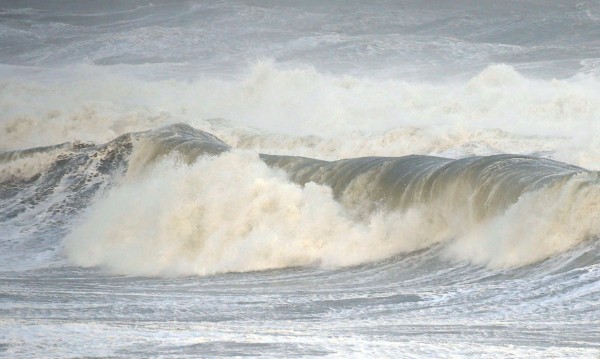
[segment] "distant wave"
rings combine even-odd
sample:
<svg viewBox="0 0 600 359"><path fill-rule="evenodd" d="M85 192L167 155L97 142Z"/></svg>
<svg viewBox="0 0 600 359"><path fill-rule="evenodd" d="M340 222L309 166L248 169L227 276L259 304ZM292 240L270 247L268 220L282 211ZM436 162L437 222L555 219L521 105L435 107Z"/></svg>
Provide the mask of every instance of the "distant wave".
<svg viewBox="0 0 600 359"><path fill-rule="evenodd" d="M402 156L414 153L452 157L509 153L539 155L593 169L599 169L600 145L597 139L600 95L598 78L586 75L564 80L543 80L525 77L508 65L492 65L469 79L451 82L404 81L400 79L385 80L328 74L309 66L285 69L268 62L258 62L234 78L224 79L217 77L162 81L144 80L96 66L74 66L64 70L48 70L0 66L1 108L0 121L1 151L52 145L76 140L103 143L127 133L149 130L174 123L184 123L214 134L234 147L272 154L291 154L317 158L334 159L369 156Z"/></svg>

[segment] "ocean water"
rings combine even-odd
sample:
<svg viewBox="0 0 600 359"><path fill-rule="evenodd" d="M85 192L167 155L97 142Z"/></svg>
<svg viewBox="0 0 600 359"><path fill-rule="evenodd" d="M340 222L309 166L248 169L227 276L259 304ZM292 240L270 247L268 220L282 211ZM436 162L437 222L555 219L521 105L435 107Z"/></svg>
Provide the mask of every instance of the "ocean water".
<svg viewBox="0 0 600 359"><path fill-rule="evenodd" d="M11 1L0 1L0 356L13 358L150 357L505 358L593 358L600 355L600 5L595 1L311 1Z"/></svg>

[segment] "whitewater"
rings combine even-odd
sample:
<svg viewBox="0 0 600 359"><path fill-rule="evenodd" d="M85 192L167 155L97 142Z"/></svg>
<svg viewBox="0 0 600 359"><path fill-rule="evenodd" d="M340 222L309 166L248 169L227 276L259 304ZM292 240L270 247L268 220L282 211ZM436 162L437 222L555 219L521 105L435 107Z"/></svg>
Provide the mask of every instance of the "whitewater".
<svg viewBox="0 0 600 359"><path fill-rule="evenodd" d="M600 7L595 1L399 1L263 2L255 1L99 2L93 1L0 1L0 355L13 358L114 357L426 357L530 358L597 357L600 350Z"/></svg>

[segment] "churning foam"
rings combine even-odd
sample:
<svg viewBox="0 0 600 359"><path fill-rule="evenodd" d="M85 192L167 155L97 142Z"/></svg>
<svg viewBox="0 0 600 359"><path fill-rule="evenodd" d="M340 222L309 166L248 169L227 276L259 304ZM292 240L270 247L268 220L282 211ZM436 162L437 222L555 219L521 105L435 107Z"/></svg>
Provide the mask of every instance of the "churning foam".
<svg viewBox="0 0 600 359"><path fill-rule="evenodd" d="M148 275L170 275L209 274L221 272L258 270L319 263L325 266L349 265L382 258L394 252L395 243L378 234L378 227L355 222L333 198L329 187L311 184L303 188L288 181L283 173L269 168L254 153L232 152L213 158L202 158L192 165L185 165L172 158L163 161L134 183L130 181L114 189L91 208L90 215L67 239L67 253L74 264L85 266L101 265L116 273Z"/></svg>
<svg viewBox="0 0 600 359"><path fill-rule="evenodd" d="M56 70L14 79L9 75L1 79L0 106L0 132L3 149L27 148L76 140L105 142L125 133L151 129L162 125L182 122L213 133L234 147L276 154L291 154L330 159L375 155L400 156L414 153L459 156L496 153L539 153L563 161L594 169L600 162L599 121L600 84L596 78L582 76L564 80L539 80L524 77L507 65L490 66L472 79L461 83L410 83L395 79L381 80L324 74L310 67L281 69L268 62L260 62L238 79L198 78L188 81L148 81L108 72L100 67L82 66L66 74ZM216 117L227 121L209 121Z"/></svg>

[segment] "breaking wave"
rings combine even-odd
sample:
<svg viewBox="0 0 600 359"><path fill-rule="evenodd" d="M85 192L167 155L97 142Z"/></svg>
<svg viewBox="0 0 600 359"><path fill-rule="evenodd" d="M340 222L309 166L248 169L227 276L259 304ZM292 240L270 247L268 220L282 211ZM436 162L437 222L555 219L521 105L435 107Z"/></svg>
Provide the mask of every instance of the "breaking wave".
<svg viewBox="0 0 600 359"><path fill-rule="evenodd" d="M125 171L114 179L116 183L87 208L82 220L65 239L65 250L71 262L81 266L101 266L114 273L157 276L201 275L300 266L320 265L328 268L352 265L389 258L399 254L435 247L442 258L497 268L519 267L552 257L588 240L595 241L600 233L600 180L597 172L542 158L518 155L477 156L455 160L432 156L370 157L330 161L291 156L261 155L246 150L234 150L212 135L180 124L126 136L132 147Z"/></svg>

